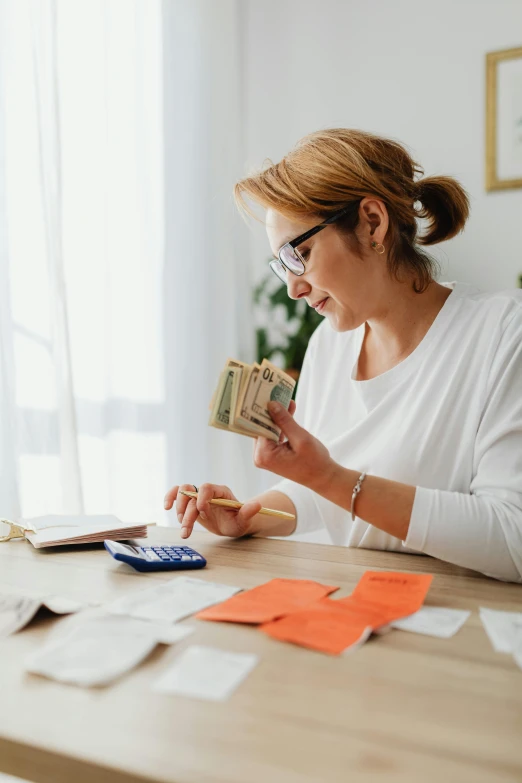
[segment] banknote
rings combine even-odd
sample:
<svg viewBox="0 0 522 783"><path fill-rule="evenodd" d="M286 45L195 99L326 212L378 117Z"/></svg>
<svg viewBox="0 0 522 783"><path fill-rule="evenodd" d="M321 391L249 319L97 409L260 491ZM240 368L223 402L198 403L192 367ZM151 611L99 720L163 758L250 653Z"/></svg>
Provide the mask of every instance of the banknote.
<svg viewBox="0 0 522 783"><path fill-rule="evenodd" d="M257 437L261 435L277 442L281 432L270 417L267 406L269 401L278 401L288 409L294 392L296 381L265 358L260 365L256 363L249 365L229 358L220 376L211 404L210 425L252 437Z"/></svg>

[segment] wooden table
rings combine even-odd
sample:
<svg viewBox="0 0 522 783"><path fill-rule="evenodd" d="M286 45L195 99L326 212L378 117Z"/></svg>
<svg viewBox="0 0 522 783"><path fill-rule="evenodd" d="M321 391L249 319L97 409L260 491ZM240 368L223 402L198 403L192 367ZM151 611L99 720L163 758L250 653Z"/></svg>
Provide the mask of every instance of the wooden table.
<svg viewBox="0 0 522 783"><path fill-rule="evenodd" d="M425 557L277 540L229 540L198 532L189 540L210 562L197 577L250 588L273 577L305 578L342 586L337 596L348 595L366 569L401 570L436 574L425 603L473 610L470 618L455 638L444 640L398 631L370 639L362 648L344 657L331 657L271 639L253 628L188 619L197 629L189 639L171 648L162 646L136 670L105 689L82 689L24 673L23 661L45 638L56 618L38 618L28 628L0 642L0 770L41 783L110 783L154 781L184 783L322 783L384 780L388 783L425 783L429 781L491 783L522 780L522 673L509 655L494 653L478 617L478 606L522 611L522 587L493 581L475 573ZM106 600L172 577L172 573L141 575L111 559L100 546L35 551L25 540L0 544L0 588L26 588L82 599ZM201 642L231 651L258 653L261 662L226 703L214 703L154 693L150 685L186 645ZM177 529L158 528L151 534L157 541L180 541Z"/></svg>

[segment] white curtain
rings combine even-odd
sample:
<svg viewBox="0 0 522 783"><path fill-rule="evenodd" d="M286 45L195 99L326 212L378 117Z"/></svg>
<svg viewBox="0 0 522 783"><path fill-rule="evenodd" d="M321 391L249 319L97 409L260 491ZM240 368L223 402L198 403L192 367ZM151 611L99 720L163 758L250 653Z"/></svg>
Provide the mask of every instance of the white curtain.
<svg viewBox="0 0 522 783"><path fill-rule="evenodd" d="M165 522L172 518L163 511L163 495L172 483L212 481L231 484L238 494L251 494L256 484L249 441L207 427L209 399L220 367L229 355L251 360L253 344L249 313L250 293L246 255L242 257L242 230L229 194L241 168L238 3L232 1L154 0L5 0L0 3L1 55L0 124L0 516L13 518L51 513L114 513L124 520L147 519Z"/></svg>
<svg viewBox="0 0 522 783"><path fill-rule="evenodd" d="M164 0L165 114L166 262L164 285L165 333L168 337L166 368L166 391L169 404L166 414L168 440L178 445L169 451L168 478L197 483L205 481L228 484L241 499L256 492L259 478L252 465L252 440L208 427L209 390L213 391L218 375L228 357L253 361L252 292L244 226L234 207L232 196L233 182L245 173L242 168L240 26L240 0Z"/></svg>

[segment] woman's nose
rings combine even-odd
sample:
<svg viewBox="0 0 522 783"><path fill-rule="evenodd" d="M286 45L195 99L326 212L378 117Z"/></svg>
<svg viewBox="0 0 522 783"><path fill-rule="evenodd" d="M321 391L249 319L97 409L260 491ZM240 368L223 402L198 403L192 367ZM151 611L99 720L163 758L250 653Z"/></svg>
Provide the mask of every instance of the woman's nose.
<svg viewBox="0 0 522 783"><path fill-rule="evenodd" d="M287 272L287 288L289 297L296 300L307 295L311 289L310 285L304 280L302 276L298 276Z"/></svg>

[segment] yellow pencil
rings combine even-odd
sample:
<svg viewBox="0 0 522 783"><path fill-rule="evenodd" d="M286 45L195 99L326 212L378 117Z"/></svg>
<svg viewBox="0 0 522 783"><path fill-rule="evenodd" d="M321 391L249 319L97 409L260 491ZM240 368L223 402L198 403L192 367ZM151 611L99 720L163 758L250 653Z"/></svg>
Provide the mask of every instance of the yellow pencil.
<svg viewBox="0 0 522 783"><path fill-rule="evenodd" d="M295 515L281 511L262 507L258 513L282 518L290 520L295 520ZM219 498L210 499L210 504L239 509L244 505L242 502ZM184 495L193 498L197 498L198 494L196 492L192 492L181 490L177 490Z"/></svg>

